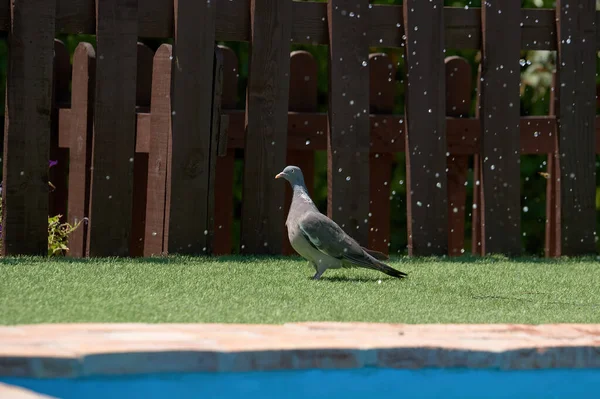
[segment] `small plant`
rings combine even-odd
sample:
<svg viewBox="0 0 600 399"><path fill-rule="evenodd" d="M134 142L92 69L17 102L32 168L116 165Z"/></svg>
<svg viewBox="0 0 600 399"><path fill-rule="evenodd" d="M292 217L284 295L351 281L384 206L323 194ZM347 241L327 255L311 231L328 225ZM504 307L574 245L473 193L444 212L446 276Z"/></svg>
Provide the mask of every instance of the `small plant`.
<svg viewBox="0 0 600 399"><path fill-rule="evenodd" d="M48 256L53 256L61 254L64 255L69 249L67 245L68 243L68 236L80 226L81 220L73 226L68 223L60 223L61 214L48 218Z"/></svg>
<svg viewBox="0 0 600 399"><path fill-rule="evenodd" d="M81 223L81 221L74 225L74 226L68 223L61 223L60 220L62 215L48 216L48 256L65 255L68 250L68 238L70 234L78 228ZM2 243L1 239L2 235L2 227L1 223L2 217L2 201L0 201L0 250ZM58 162L50 160L49 167L55 166ZM49 181L49 186L54 189L54 186ZM0 187L0 195L1 193L1 185Z"/></svg>

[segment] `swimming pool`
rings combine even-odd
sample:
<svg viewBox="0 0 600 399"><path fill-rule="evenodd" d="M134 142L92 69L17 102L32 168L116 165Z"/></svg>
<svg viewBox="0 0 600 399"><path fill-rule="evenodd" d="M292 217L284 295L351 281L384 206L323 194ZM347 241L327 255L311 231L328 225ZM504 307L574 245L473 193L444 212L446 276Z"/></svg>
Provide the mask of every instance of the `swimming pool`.
<svg viewBox="0 0 600 399"><path fill-rule="evenodd" d="M222 373L169 373L114 377L66 379L39 379L17 378L0 379L0 381L30 389L36 392L62 399L141 398L153 399L166 398L285 398L337 398L352 399L373 396L379 399L404 397L409 398L485 398L489 399L506 398L597 398L600 391L600 369L567 369L506 371L459 369L425 369L415 370L366 368L350 370L299 370L268 372Z"/></svg>
<svg viewBox="0 0 600 399"><path fill-rule="evenodd" d="M426 325L308 322L277 325L190 324L87 324L0 326L0 381L60 399L139 398L307 398L362 398L373 395L377 398L595 398L600 397L600 325ZM0 399L7 395L0 385Z"/></svg>

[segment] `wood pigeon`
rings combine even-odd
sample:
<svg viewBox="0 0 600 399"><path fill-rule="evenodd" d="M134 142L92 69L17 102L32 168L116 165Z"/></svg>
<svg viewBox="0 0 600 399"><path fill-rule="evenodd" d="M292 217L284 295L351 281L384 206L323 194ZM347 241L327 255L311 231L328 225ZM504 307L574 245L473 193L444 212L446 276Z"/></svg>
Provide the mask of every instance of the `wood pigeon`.
<svg viewBox="0 0 600 399"><path fill-rule="evenodd" d="M340 226L319 211L308 194L301 169L296 166L288 166L274 178L284 178L291 184L293 191L293 197L286 223L290 242L295 251L310 262L314 267L316 272L312 279L318 280L327 269L360 267L377 270L391 276L399 278L407 277L406 273L394 269L380 261L388 258L384 254L361 247L355 240L344 232Z"/></svg>

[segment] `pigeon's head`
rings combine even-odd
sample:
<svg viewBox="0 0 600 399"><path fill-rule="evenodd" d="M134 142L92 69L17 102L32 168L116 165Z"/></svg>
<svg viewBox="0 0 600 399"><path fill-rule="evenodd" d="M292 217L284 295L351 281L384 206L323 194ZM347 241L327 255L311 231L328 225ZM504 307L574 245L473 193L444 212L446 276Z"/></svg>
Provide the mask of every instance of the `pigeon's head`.
<svg viewBox="0 0 600 399"><path fill-rule="evenodd" d="M304 181L302 172L300 168L296 166L287 166L284 170L275 176L276 179L283 178L287 180L292 186L299 184L304 186Z"/></svg>

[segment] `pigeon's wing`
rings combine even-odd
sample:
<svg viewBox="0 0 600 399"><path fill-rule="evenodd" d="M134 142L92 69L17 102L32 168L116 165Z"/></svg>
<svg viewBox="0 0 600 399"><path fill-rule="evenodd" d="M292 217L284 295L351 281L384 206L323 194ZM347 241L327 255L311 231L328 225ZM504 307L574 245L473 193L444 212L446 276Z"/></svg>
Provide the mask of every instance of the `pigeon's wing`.
<svg viewBox="0 0 600 399"><path fill-rule="evenodd" d="M340 226L323 214L315 212L305 214L299 221L298 224L301 232L314 248L330 256L347 262L366 267L373 267L373 262L358 243L343 231Z"/></svg>

